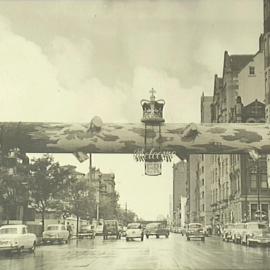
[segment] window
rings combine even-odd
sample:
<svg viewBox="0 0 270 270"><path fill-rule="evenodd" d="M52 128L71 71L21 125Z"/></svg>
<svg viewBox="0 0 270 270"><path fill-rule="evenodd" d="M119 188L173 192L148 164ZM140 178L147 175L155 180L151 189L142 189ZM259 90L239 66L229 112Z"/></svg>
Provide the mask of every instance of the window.
<svg viewBox="0 0 270 270"><path fill-rule="evenodd" d="M260 181L261 179L261 188L268 188L267 174L262 174L261 177Z"/></svg>
<svg viewBox="0 0 270 270"><path fill-rule="evenodd" d="M257 187L257 176L256 178L257 175L253 173L251 173L250 176L250 185L251 189L256 189Z"/></svg>
<svg viewBox="0 0 270 270"><path fill-rule="evenodd" d="M204 179L202 179L202 186L204 186Z"/></svg>
<svg viewBox="0 0 270 270"><path fill-rule="evenodd" d="M265 214L264 220L268 220L268 204L262 204L261 207L261 211L262 209L264 216Z"/></svg>
<svg viewBox="0 0 270 270"><path fill-rule="evenodd" d="M256 215L257 208L257 204L251 204L251 219L252 221L257 220Z"/></svg>
<svg viewBox="0 0 270 270"><path fill-rule="evenodd" d="M249 69L249 75L250 75L254 76L255 74L255 67L254 66L250 66Z"/></svg>

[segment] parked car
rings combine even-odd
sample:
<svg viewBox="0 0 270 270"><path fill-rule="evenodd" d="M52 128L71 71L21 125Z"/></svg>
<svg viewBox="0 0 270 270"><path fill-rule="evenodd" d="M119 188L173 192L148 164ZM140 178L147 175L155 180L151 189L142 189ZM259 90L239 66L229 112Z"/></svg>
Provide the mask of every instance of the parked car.
<svg viewBox="0 0 270 270"><path fill-rule="evenodd" d="M222 240L224 241L228 241L226 242L232 241L233 237L233 234L234 224L232 224L228 223L230 224L225 224L224 227L222 235Z"/></svg>
<svg viewBox="0 0 270 270"><path fill-rule="evenodd" d="M235 243L241 243L242 241L242 236L244 232L246 229L246 223L235 223L233 226L232 230L231 228L232 237L232 241Z"/></svg>
<svg viewBox="0 0 270 270"><path fill-rule="evenodd" d="M128 241L132 239L139 238L140 238L142 242L144 238L144 232L141 224L139 223L132 223L128 224L126 232L126 241Z"/></svg>
<svg viewBox="0 0 270 270"><path fill-rule="evenodd" d="M169 237L169 229L164 225L166 224L158 223L150 223L146 225L145 234L147 238L152 235L156 236L156 238L158 238L163 235L164 236L167 238Z"/></svg>
<svg viewBox="0 0 270 270"><path fill-rule="evenodd" d="M60 243L64 242L67 243L69 238L69 232L64 225L60 224L49 224L46 229L43 233L42 238L43 243L53 243L55 242Z"/></svg>
<svg viewBox="0 0 270 270"><path fill-rule="evenodd" d="M117 220L104 220L103 231L103 238L104 240L108 239L109 236L114 236L117 238L115 239L120 239L121 237L120 229Z"/></svg>
<svg viewBox="0 0 270 270"><path fill-rule="evenodd" d="M29 233L26 225L5 225L0 228L0 251L12 251L14 250L18 252L18 253L22 251L27 249L31 252L34 252L36 246L37 240L37 238L35 234L31 233Z"/></svg>
<svg viewBox="0 0 270 270"><path fill-rule="evenodd" d="M187 228L186 235L188 241L192 238L200 238L202 242L203 241L205 240L205 237L203 229L203 225L199 223L190 223Z"/></svg>
<svg viewBox="0 0 270 270"><path fill-rule="evenodd" d="M95 238L95 229L94 225L82 225L78 233L78 238L91 238L91 239Z"/></svg>
<svg viewBox="0 0 270 270"><path fill-rule="evenodd" d="M246 224L246 229L243 231L242 236L242 244L250 245L255 244L270 244L270 231L268 225L264 223L256 222L249 222L247 223Z"/></svg>

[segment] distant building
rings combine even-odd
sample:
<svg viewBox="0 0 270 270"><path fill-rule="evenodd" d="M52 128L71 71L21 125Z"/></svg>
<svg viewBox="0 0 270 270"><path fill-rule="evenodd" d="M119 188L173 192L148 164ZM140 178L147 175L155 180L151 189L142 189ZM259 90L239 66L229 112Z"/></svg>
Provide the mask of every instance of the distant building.
<svg viewBox="0 0 270 270"><path fill-rule="evenodd" d="M199 189L198 183L199 181L199 176L198 172L200 155L190 155L187 164L187 171L186 192L186 199L187 197L186 206L186 223L199 222L199 214L200 216L199 207L200 202Z"/></svg>
<svg viewBox="0 0 270 270"><path fill-rule="evenodd" d="M207 169L211 167L212 158L211 160L211 155L198 155L198 163L197 172L198 176L197 181L197 187L198 193L197 197L199 197L198 202L198 206L199 214L198 221L205 225L210 225L211 223L212 212L211 205L211 197L208 195L211 194L211 189L212 175L209 169ZM202 93L201 102L201 123L210 123L212 118L212 108L213 96L206 96Z"/></svg>
<svg viewBox="0 0 270 270"><path fill-rule="evenodd" d="M174 225L179 226L180 226L181 220L181 197L186 197L186 191L187 171L187 163L184 161L179 161L179 162L173 165L173 215Z"/></svg>
<svg viewBox="0 0 270 270"><path fill-rule="evenodd" d="M205 97L204 92L201 97L201 123L211 123L211 108L213 101L213 96L206 96Z"/></svg>

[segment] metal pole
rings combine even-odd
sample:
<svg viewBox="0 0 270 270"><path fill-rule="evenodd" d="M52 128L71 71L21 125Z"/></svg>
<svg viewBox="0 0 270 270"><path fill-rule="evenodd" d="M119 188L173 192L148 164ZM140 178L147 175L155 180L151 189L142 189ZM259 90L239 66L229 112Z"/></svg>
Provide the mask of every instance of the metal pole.
<svg viewBox="0 0 270 270"><path fill-rule="evenodd" d="M93 154L89 153L89 184L92 184L92 155Z"/></svg>
<svg viewBox="0 0 270 270"><path fill-rule="evenodd" d="M126 218L125 222L126 224L125 225L129 224L128 223L127 212L127 201L125 204L125 220Z"/></svg>
<svg viewBox="0 0 270 270"><path fill-rule="evenodd" d="M258 162L259 164L259 159L255 161L256 166L256 170L257 186L257 210L259 214L259 221L261 221L261 213L260 198L260 182L259 167Z"/></svg>
<svg viewBox="0 0 270 270"><path fill-rule="evenodd" d="M97 218L96 216L98 222L99 220L99 203L97 201Z"/></svg>
<svg viewBox="0 0 270 270"><path fill-rule="evenodd" d="M96 215L97 221L99 221L99 210L100 196L100 181L98 181L98 188L97 192L96 205L97 203L96 208L97 206L96 211L97 212Z"/></svg>

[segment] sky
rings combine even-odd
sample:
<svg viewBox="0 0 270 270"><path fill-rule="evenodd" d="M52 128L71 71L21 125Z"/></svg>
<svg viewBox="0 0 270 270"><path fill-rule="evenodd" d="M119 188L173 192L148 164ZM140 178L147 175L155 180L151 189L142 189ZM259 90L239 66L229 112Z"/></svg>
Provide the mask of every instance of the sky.
<svg viewBox="0 0 270 270"><path fill-rule="evenodd" d="M259 37L263 30L263 0L175 0L167 1L143 0L125 1L121 0L101 1L60 0L52 1L11 0L13 1L0 1L0 94L1 106L0 121L16 121L89 122L96 115L100 116L104 122L139 122L142 114L139 100L149 97L149 89L154 88L157 92L157 97L166 99L164 114L167 122L200 122L200 99L202 92L210 96L213 92L214 74L222 75L223 57L225 49L231 54L254 54L258 51ZM135 162L132 156L122 155L94 155L92 164L105 172L114 172L116 176L116 188L120 195L120 201L123 206L127 202L128 208L132 209L140 216L147 219L153 219L158 215L166 215L169 210L169 196L172 192L172 163L164 164L162 177L144 177L143 165ZM88 163L79 164L72 155L57 155L54 157L63 164L71 163L78 166L79 171L87 172Z"/></svg>

